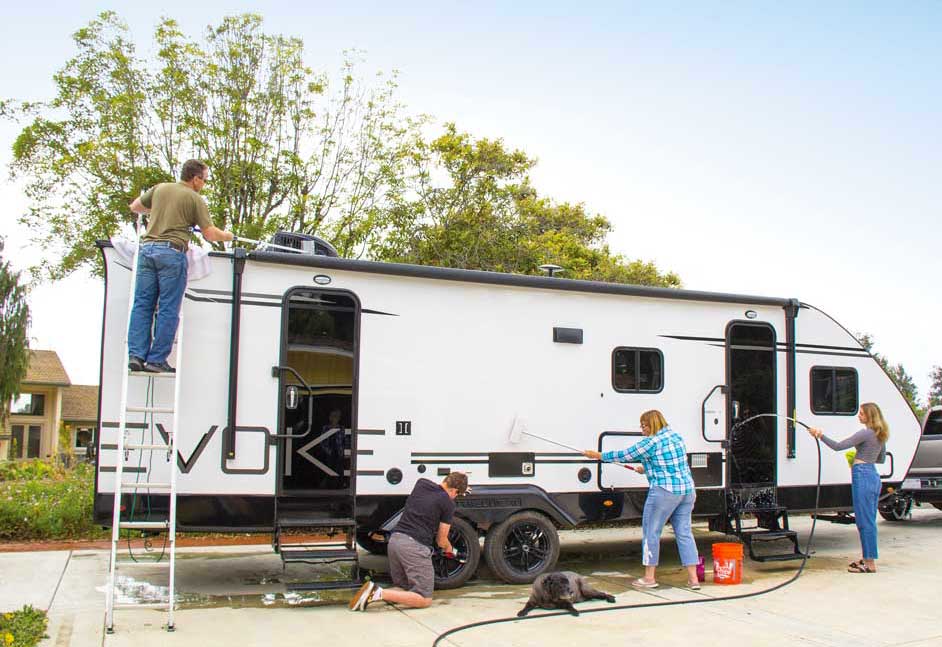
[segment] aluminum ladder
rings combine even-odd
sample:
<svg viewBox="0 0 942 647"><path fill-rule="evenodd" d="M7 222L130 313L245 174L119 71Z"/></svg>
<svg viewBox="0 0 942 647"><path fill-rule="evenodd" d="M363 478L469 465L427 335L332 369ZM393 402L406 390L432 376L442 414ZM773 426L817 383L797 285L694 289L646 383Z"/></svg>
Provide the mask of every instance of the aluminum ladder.
<svg viewBox="0 0 942 647"><path fill-rule="evenodd" d="M133 308L137 281L137 269L141 238L141 219L139 215L137 223L138 243L133 258L129 291L128 328L126 327L124 343L124 358L116 458L111 551L108 582L106 589L106 633L114 633L114 612L116 608L167 608L167 631L174 632L175 582L175 550L177 475L177 431L179 427L180 380L178 376L183 364L184 317L180 315L176 345L176 373L130 372L129 367L129 340L128 329ZM167 602L116 604L116 581L118 568L167 564L170 570ZM118 548L122 529L167 532L166 545L169 555L169 562L156 562L152 560L132 561L118 561ZM143 491L148 494L168 492L169 496L169 507L167 519L154 521L121 520L123 494L130 494L135 497ZM165 455L169 466L169 482L151 482L149 469L146 481L124 482L125 465L130 451L139 451L152 458L156 454ZM155 414L172 414L172 428L161 435L164 443L145 442L144 435L147 430L146 418L150 416L150 425L153 430ZM173 380L173 403L169 406L154 405L157 381ZM143 406L128 406L129 387L132 377L136 386L144 386L148 395ZM145 414L140 442L131 442L128 414Z"/></svg>

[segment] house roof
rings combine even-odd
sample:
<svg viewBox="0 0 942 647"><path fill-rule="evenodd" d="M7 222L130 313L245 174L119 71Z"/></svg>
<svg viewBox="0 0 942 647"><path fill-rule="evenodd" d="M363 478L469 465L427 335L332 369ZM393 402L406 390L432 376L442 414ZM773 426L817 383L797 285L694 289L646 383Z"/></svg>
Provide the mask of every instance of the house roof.
<svg viewBox="0 0 942 647"><path fill-rule="evenodd" d="M61 416L64 421L95 421L98 416L98 403L99 387L95 385L74 385L63 389L62 409Z"/></svg>
<svg viewBox="0 0 942 647"><path fill-rule="evenodd" d="M41 350L31 350L29 365L23 383L50 385L69 386L71 382L60 359L55 351Z"/></svg>

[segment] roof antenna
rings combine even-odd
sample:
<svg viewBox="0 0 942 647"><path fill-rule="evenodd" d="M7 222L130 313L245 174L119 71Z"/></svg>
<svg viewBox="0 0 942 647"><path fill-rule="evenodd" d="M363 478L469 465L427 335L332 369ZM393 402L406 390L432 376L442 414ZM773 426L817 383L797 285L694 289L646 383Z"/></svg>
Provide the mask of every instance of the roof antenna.
<svg viewBox="0 0 942 647"><path fill-rule="evenodd" d="M547 276L552 277L558 273L565 272L565 268L558 265L552 264L543 264L538 267L545 272Z"/></svg>

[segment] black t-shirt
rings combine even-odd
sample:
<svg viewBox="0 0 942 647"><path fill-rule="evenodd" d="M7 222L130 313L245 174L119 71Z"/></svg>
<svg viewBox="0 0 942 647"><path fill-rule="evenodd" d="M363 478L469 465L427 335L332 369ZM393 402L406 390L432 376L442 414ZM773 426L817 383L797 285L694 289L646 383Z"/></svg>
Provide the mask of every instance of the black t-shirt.
<svg viewBox="0 0 942 647"><path fill-rule="evenodd" d="M408 535L420 543L434 548L438 528L440 523L451 524L455 508L454 502L441 485L430 480L421 478L417 482L406 502L404 512L393 532L399 532Z"/></svg>

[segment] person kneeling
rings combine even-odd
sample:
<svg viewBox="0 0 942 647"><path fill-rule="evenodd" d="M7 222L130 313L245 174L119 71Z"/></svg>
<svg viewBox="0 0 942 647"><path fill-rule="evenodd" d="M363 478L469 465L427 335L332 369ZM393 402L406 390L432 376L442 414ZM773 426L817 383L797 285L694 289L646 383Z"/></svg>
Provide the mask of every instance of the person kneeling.
<svg viewBox="0 0 942 647"><path fill-rule="evenodd" d="M371 602L382 600L413 608L425 608L431 605L434 586L434 572L432 558L434 541L446 555L455 552L448 538L455 507L454 499L469 492L465 473L452 472L439 484L424 478L419 479L407 500L402 516L392 533L388 545L389 570L394 588L383 588L368 580L356 593L349 604L351 610L364 611Z"/></svg>

